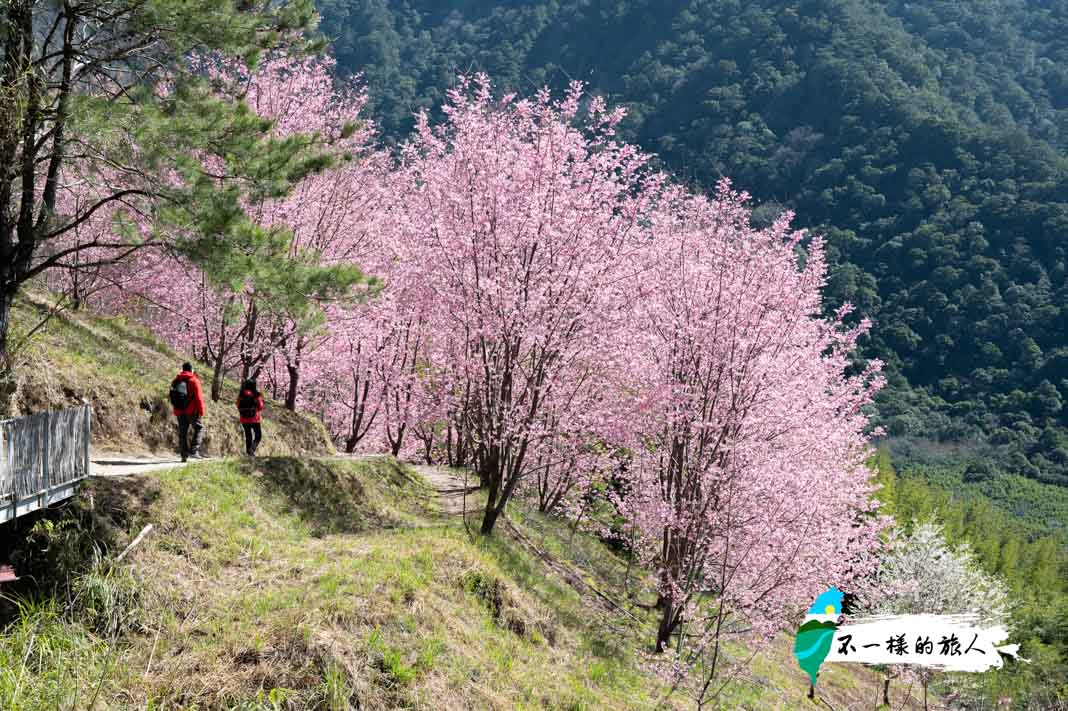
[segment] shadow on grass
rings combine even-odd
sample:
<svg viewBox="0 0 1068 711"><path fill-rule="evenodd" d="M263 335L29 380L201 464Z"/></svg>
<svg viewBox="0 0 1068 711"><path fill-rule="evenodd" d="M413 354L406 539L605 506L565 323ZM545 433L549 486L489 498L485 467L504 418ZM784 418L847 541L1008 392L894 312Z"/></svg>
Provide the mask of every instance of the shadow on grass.
<svg viewBox="0 0 1068 711"><path fill-rule="evenodd" d="M90 480L82 494L82 501L94 510L98 527L104 525L116 530L126 531L133 535L137 533L133 528L138 528L149 522L151 509L161 496L160 481L153 476L142 476L124 477L95 477Z"/></svg>
<svg viewBox="0 0 1068 711"><path fill-rule="evenodd" d="M242 458L238 464L239 471L258 480L267 493L278 497L287 503L289 510L299 516L311 529L314 536L343 533L359 533L374 529L394 528L405 524L405 520L392 509L399 508L419 512L420 502L425 496L424 488L397 461L387 458L362 462L340 463L336 461L282 457Z"/></svg>
<svg viewBox="0 0 1068 711"><path fill-rule="evenodd" d="M515 540L511 538L502 530L493 537L479 541L483 551L490 555L504 573L543 605L554 611L557 621L567 627L578 629L588 623L581 608L581 602L572 589L539 562L528 554L521 551Z"/></svg>
<svg viewBox="0 0 1068 711"><path fill-rule="evenodd" d="M9 623L18 613L18 599L31 600L48 599L69 600L72 583L79 577L95 569L107 556L116 554L122 547L150 517L149 512L160 496L159 482L149 477L131 477L123 479L90 479L75 498L0 526L0 555L11 562L20 578L15 582L5 585L0 603L0 626Z"/></svg>

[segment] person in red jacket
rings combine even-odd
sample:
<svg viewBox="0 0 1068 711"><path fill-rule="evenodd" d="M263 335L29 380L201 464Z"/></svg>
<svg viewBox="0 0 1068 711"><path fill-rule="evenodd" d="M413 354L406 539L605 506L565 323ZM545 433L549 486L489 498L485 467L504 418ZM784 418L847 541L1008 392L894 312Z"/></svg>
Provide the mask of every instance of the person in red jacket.
<svg viewBox="0 0 1068 711"><path fill-rule="evenodd" d="M202 421L205 411L205 406L200 383L191 363L187 362L182 364L181 371L172 382L170 396L174 414L178 419L179 448L182 461L187 462L187 458L200 459L204 458L200 451L204 436L204 427ZM191 442L188 435L192 428L192 437Z"/></svg>
<svg viewBox="0 0 1068 711"><path fill-rule="evenodd" d="M246 453L250 456L254 456L262 438L261 419L261 412L264 408L264 403L262 395L257 388L256 382L252 380L246 380L243 384L236 402L241 424L245 434Z"/></svg>

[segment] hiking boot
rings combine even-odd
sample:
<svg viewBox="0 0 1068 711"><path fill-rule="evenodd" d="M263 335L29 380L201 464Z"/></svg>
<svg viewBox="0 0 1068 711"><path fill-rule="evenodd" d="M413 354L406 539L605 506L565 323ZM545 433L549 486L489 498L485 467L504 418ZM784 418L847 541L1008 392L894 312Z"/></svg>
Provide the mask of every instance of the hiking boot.
<svg viewBox="0 0 1068 711"><path fill-rule="evenodd" d="M189 454L189 459L200 460L204 460L208 458L207 456L198 452Z"/></svg>

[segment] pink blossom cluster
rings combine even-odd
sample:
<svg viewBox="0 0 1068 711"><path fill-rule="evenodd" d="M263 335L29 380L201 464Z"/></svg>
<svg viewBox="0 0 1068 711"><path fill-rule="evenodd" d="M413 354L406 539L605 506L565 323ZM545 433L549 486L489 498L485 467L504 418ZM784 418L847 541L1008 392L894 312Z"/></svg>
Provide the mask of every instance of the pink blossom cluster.
<svg viewBox="0 0 1068 711"><path fill-rule="evenodd" d="M277 380L299 371L300 362L330 337L329 322L343 320L350 315L336 303L322 303L311 309L294 310L262 293L251 273L237 273L225 281L212 280L173 245L188 237L171 225L172 234L156 235L149 206L121 200L93 213L67 240L94 239L113 244L124 240L151 246L134 251L129 259L111 263L112 248L81 251L69 269L56 272L56 286L89 300L97 309L139 317L176 349L193 355L214 368L217 373ZM383 188L384 153L374 147L374 125L362 115L367 97L360 85L335 86L330 60L277 57L263 61L252 75L238 62L206 63L208 76L241 87L246 104L271 123L271 134L277 137L312 133L336 158L333 166L304 178L286 197L261 199L244 206L252 219L264 229L285 231L292 236L285 244L286 255L295 269L305 264L343 264L360 262L374 246L371 238ZM66 189L60 193L60 204L90 201L97 191L90 180L79 178L79 162L70 161ZM218 171L222 163L217 156L204 156L205 171ZM364 294L356 293L341 301L358 301ZM85 263L97 260L102 264L89 270Z"/></svg>

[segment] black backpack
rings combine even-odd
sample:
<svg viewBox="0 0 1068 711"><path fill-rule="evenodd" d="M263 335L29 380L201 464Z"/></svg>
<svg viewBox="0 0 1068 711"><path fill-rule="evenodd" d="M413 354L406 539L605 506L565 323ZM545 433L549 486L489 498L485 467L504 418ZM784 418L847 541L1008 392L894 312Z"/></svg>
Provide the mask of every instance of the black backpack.
<svg viewBox="0 0 1068 711"><path fill-rule="evenodd" d="M238 403L239 414L245 418L254 418L257 412L257 399L256 395L248 391L242 391Z"/></svg>
<svg viewBox="0 0 1068 711"><path fill-rule="evenodd" d="M170 402L175 409L181 410L186 408L189 403L189 397L187 380L179 378L173 381L171 387L169 395Z"/></svg>

